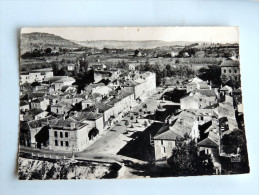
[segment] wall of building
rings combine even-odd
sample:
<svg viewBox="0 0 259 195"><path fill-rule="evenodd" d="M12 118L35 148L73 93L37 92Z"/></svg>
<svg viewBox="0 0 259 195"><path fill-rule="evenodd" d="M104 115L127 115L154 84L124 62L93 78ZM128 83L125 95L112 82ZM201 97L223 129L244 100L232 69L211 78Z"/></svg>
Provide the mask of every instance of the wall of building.
<svg viewBox="0 0 259 195"><path fill-rule="evenodd" d="M221 67L221 76L224 76L222 75L226 76L226 78L230 80L234 80L239 81L240 79L240 71L239 67Z"/></svg>
<svg viewBox="0 0 259 195"><path fill-rule="evenodd" d="M89 140L88 136L89 130L88 126L85 126L80 129L76 130L68 130L52 129L52 127L49 131L49 148L50 150L59 151L63 151L72 152L72 150L75 152L84 150L89 144ZM57 132L57 136L55 136L55 132ZM61 132L63 136L59 136ZM66 134L67 132L68 136L66 138ZM59 144L57 145L56 146L56 141ZM63 146L61 145L62 143L63 141ZM68 146L65 144L68 143Z"/></svg>
<svg viewBox="0 0 259 195"><path fill-rule="evenodd" d="M154 140L155 154L155 159L156 161L165 160L169 158L172 154L172 151L175 147L175 141L171 140Z"/></svg>

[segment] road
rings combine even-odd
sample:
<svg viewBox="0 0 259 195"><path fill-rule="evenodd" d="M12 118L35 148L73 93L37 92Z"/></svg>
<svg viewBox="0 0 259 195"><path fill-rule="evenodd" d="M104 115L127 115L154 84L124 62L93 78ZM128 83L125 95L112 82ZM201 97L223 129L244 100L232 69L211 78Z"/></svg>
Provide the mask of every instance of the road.
<svg viewBox="0 0 259 195"><path fill-rule="evenodd" d="M119 124L109 130L104 134L99 136L99 138L85 150L81 152L76 152L76 157L90 160L111 161L118 161L120 162L126 159L133 161L136 159L130 159L130 158L117 155L120 150L133 139L131 135L138 131L143 131L147 128L144 124L146 120L147 126L151 125L147 119L137 118L137 124L136 121L136 117L131 113L124 118L124 119L119 122ZM140 108L144 110L142 105L147 104L147 111L153 112L157 107L161 100L158 100L161 95L157 93L149 97L144 102L137 106L132 108L132 112L138 112ZM73 155L70 153L65 153L52 151L48 150L29 148L21 147L21 151L28 153L34 153L35 156L39 154L43 157L43 154L62 157L61 156L68 158ZM125 135L125 120L129 120L129 124L127 128L128 132ZM134 120L131 120L131 116L133 116Z"/></svg>

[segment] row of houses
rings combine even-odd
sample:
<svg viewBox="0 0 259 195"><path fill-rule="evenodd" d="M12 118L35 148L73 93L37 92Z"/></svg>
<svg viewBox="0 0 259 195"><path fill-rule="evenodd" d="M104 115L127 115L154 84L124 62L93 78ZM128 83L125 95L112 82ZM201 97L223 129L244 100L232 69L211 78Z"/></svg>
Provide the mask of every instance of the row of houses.
<svg viewBox="0 0 259 195"><path fill-rule="evenodd" d="M155 75L152 73L139 73L139 78L141 78L133 88L133 90L126 90L123 85L127 78L119 74L120 79L114 82L111 82L106 85L102 83L95 83L89 84L79 95L77 92L77 87L74 83L74 78L65 76L55 76L47 77L42 80L37 80L37 83L33 82L33 89L30 93L25 89L21 87L20 119L21 123L21 131L20 142L22 145L64 152L81 151L85 149L96 140L96 136L104 134L106 130L124 117L136 103L136 99L148 95L155 90ZM141 86L145 88L141 94L137 86ZM46 87L49 90L42 92L42 86Z"/></svg>
<svg viewBox="0 0 259 195"><path fill-rule="evenodd" d="M173 150L179 142L191 140L194 140L198 147L199 151L199 155L204 154L208 154L212 157L216 173L220 175L221 169L221 164L218 158L224 151L221 150L221 138L226 134L230 133L238 128L236 117L236 113L240 111L234 102L232 95L233 90L230 86L225 86L220 89L213 89L208 86L199 89L200 84L206 84L201 80L194 77L187 85L187 90L189 88L189 92L187 96L180 99L180 112L175 115L173 114L167 118L164 124L153 138L155 151L155 161L162 161L171 157ZM220 99L220 96L224 96L224 100ZM190 88L191 85L194 88Z"/></svg>

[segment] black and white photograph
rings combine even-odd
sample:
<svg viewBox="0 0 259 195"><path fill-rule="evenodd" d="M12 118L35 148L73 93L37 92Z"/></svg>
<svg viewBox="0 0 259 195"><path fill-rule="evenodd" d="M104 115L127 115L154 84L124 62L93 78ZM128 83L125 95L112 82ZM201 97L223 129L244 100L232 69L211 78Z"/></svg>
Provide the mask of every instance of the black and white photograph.
<svg viewBox="0 0 259 195"><path fill-rule="evenodd" d="M242 96L242 83L240 58L239 27L43 27L27 27L20 30L19 58L20 114L17 168L19 180L122 179L173 177L189 176L245 174L250 172L247 147Z"/></svg>

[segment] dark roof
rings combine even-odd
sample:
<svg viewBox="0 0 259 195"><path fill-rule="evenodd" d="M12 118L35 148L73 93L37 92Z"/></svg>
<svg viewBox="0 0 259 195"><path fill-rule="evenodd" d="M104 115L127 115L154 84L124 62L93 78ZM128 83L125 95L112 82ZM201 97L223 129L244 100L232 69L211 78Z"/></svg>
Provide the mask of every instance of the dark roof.
<svg viewBox="0 0 259 195"><path fill-rule="evenodd" d="M107 104L106 104L99 102L97 102L96 105L97 108L103 111L104 111L108 110L114 106Z"/></svg>
<svg viewBox="0 0 259 195"><path fill-rule="evenodd" d="M19 99L22 100L26 100L36 98L43 97L47 94L45 93L28 93L26 94Z"/></svg>
<svg viewBox="0 0 259 195"><path fill-rule="evenodd" d="M31 101L35 103L39 103L45 100L42 98L38 98Z"/></svg>
<svg viewBox="0 0 259 195"><path fill-rule="evenodd" d="M205 138L205 139L201 141L196 145L201 146L213 148L218 147L218 145L210 139L209 138Z"/></svg>
<svg viewBox="0 0 259 195"><path fill-rule="evenodd" d="M52 116L50 116L45 118L40 119L27 122L29 127L32 128L36 128L41 127L47 124L48 123L52 123L50 122L54 120L54 121L58 119Z"/></svg>
<svg viewBox="0 0 259 195"><path fill-rule="evenodd" d="M173 131L169 129L169 125L165 125L161 127L157 133L154 138L156 140L177 140L180 136L176 133Z"/></svg>
<svg viewBox="0 0 259 195"><path fill-rule="evenodd" d="M103 114L92 112L76 112L78 113L73 112L72 118L76 120L76 121L89 120L95 120L101 117L102 115Z"/></svg>
<svg viewBox="0 0 259 195"><path fill-rule="evenodd" d="M60 118L58 121L53 124L50 125L54 128L63 129L72 129L71 126L73 122L75 125L75 129L82 128L82 127L87 125L86 123L82 123L75 120L76 119L71 118L63 119L65 118Z"/></svg>
<svg viewBox="0 0 259 195"><path fill-rule="evenodd" d="M126 81L126 82L121 85L121 86L126 87L133 87L139 84L133 81Z"/></svg>
<svg viewBox="0 0 259 195"><path fill-rule="evenodd" d="M216 94L214 90L202 90L197 89L193 90L193 93L200 93L202 95L210 97L216 96Z"/></svg>
<svg viewBox="0 0 259 195"><path fill-rule="evenodd" d="M239 67L239 61L228 60L224 60L221 65L221 67Z"/></svg>
<svg viewBox="0 0 259 195"><path fill-rule="evenodd" d="M43 112L45 112L41 109L37 109L35 108L30 110L29 109L28 114L35 116Z"/></svg>
<svg viewBox="0 0 259 195"><path fill-rule="evenodd" d="M20 101L20 106L30 105L27 103L29 102L24 101Z"/></svg>

